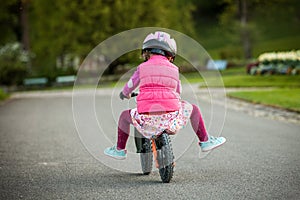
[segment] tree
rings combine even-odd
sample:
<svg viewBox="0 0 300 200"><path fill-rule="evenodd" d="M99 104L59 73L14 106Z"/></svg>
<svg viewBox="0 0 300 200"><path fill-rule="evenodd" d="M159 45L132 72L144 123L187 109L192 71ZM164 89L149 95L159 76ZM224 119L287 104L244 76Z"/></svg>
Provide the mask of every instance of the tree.
<svg viewBox="0 0 300 200"><path fill-rule="evenodd" d="M0 35L0 45L2 46L9 42L13 42L19 39L19 28L18 11L18 1L16 0L6 0L1 2L0 11L0 30L1 28Z"/></svg>
<svg viewBox="0 0 300 200"><path fill-rule="evenodd" d="M35 65L40 67L35 69L49 74L49 71L55 71L55 63L57 57L61 58L70 53L78 55L83 58L98 44L105 39L119 32L134 28L146 26L157 26L175 29L188 33L192 33L193 27L192 20L189 13L192 9L191 4L179 5L178 1L174 1L174 3L158 0L149 1L145 0L138 1L104 0L95 1L89 0L76 1L68 0L62 0L58 1L31 1L31 12L30 19L32 23L31 36L32 48L36 55ZM115 66L113 66L111 72L113 73Z"/></svg>
<svg viewBox="0 0 300 200"><path fill-rule="evenodd" d="M232 38L234 38L233 41L237 38L242 45L245 59L249 59L252 58L252 53L253 37L255 29L255 25L250 22L252 13L254 15L254 10L258 1L259 0L224 0L225 8L220 17L220 22L223 27ZM251 10L251 12L248 11Z"/></svg>
<svg viewBox="0 0 300 200"><path fill-rule="evenodd" d="M30 51L29 31L28 11L28 7L29 7L30 0L21 0L19 3L20 15L20 19L21 35L21 39L23 47L24 50L28 52Z"/></svg>
<svg viewBox="0 0 300 200"><path fill-rule="evenodd" d="M259 0L220 0L220 3L224 5L224 9L219 16L220 23L227 34L233 43L239 44L243 47L244 57L248 59L252 57L252 52L255 42L262 38L280 37L284 31L286 35L294 34L298 34L300 25L299 24L300 20L299 9L300 2L297 0L271 0L267 1Z"/></svg>
<svg viewBox="0 0 300 200"><path fill-rule="evenodd" d="M14 85L22 83L22 80L26 75L30 66L30 55L29 34L28 25L29 25L27 16L28 12L28 5L30 0L9 0L1 2L0 15L0 26L1 30L0 35L0 58L1 62L0 71L0 84Z"/></svg>
<svg viewBox="0 0 300 200"><path fill-rule="evenodd" d="M21 0L17 3L19 4L20 13L19 17L21 33L21 39L22 47L25 53L29 55L31 55L30 49L29 30L28 11L30 0ZM29 59L27 63L27 67L29 72L31 71L31 56L28 56Z"/></svg>

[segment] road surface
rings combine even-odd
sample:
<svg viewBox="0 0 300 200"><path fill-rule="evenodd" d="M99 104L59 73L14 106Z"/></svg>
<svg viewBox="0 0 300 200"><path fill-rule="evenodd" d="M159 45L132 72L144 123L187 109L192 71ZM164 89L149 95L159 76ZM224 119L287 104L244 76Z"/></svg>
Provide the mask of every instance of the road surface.
<svg viewBox="0 0 300 200"><path fill-rule="evenodd" d="M126 172L113 169L96 159L85 147L77 132L72 111L72 99L70 92L46 93L25 94L19 95L0 106L0 199L299 199L300 193L300 126L297 124L260 117L256 117L243 112L227 108L224 126L218 125L221 129L221 135L227 138L227 143L206 156L201 155L195 139L190 146L176 162L175 173L171 183L162 185L158 172L154 172L148 176L144 176L139 172ZM104 116L111 112L111 92L100 92L96 99L97 115ZM209 130L214 131L214 122L210 122L211 104L207 101L201 101L200 105L206 122L211 123ZM216 115L215 121L221 123L224 110L223 105L215 105L213 111ZM178 134L192 134L190 126ZM113 125L110 129L114 130L115 122L108 117L106 123ZM115 133L110 134L115 138Z"/></svg>

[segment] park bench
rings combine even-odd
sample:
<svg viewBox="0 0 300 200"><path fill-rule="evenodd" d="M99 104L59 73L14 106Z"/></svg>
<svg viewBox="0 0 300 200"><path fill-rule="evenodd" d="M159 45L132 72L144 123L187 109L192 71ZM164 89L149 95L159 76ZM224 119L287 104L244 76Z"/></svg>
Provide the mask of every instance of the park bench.
<svg viewBox="0 0 300 200"><path fill-rule="evenodd" d="M206 67L207 67L208 70L225 70L227 67L228 62L225 60L209 60Z"/></svg>
<svg viewBox="0 0 300 200"><path fill-rule="evenodd" d="M27 78L23 80L24 87L25 86L44 86L48 83L48 79L44 77L40 77L38 78Z"/></svg>
<svg viewBox="0 0 300 200"><path fill-rule="evenodd" d="M69 85L74 84L75 80L76 80L76 76L72 75L68 76L58 76L56 79L56 84L59 85Z"/></svg>

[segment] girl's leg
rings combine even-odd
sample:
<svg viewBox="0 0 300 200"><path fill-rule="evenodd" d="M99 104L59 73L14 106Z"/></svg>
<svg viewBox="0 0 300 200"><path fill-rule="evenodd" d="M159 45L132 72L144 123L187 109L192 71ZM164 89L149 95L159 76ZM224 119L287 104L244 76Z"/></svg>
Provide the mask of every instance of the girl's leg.
<svg viewBox="0 0 300 200"><path fill-rule="evenodd" d="M120 150L125 149L127 141L129 136L130 130L130 124L132 124L131 116L130 114L130 110L126 110L122 112L119 118L118 127L118 134L117 145L117 149Z"/></svg>
<svg viewBox="0 0 300 200"><path fill-rule="evenodd" d="M198 137L200 141L200 142L204 142L208 140L208 135L205 126L204 121L201 114L200 110L197 105L192 104L193 108L192 114L191 114L190 118L193 129Z"/></svg>
<svg viewBox="0 0 300 200"><path fill-rule="evenodd" d="M205 152L209 151L220 146L226 142L226 139L223 137L218 137L208 136L204 123L200 110L196 105L191 105L193 106L193 110L190 118L192 126L198 137L200 141L199 145L200 145L202 151Z"/></svg>

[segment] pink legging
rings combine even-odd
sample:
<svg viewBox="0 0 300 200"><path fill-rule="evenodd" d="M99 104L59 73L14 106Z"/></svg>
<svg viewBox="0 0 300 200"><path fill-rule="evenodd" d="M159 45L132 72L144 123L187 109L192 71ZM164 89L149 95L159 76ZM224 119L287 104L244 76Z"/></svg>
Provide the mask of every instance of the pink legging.
<svg viewBox="0 0 300 200"><path fill-rule="evenodd" d="M127 141L129 136L130 130L130 124L133 124L131 118L130 114L130 110L126 110L121 113L121 114L119 118L118 127L117 149L125 149ZM193 108L193 110L190 117L191 124L193 128L193 129L201 142L203 141L207 141L208 140L208 136L204 123L200 110L196 105L192 104Z"/></svg>

